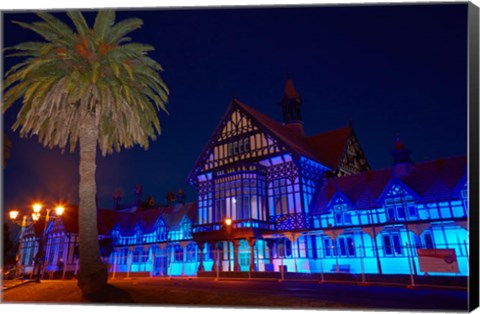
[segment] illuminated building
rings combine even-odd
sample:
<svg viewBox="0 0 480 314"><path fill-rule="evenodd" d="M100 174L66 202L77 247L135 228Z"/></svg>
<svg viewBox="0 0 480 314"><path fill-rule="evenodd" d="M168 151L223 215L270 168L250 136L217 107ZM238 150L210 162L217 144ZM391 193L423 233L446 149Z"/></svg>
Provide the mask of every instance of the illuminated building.
<svg viewBox="0 0 480 314"><path fill-rule="evenodd" d="M468 235L467 160L465 156L447 158L421 163L412 162L408 148L398 138L392 151L393 166L389 169L371 170L352 125L311 136L304 134L301 109L302 98L288 78L280 105L283 113L283 124L274 120L235 99L231 103L186 180L198 190L198 202L184 204L180 197L177 204L142 210L137 205L130 210L99 210L99 231L101 238L112 239L112 252L105 252L112 276L144 275L149 276L196 275L200 272L277 272L284 265L289 273L411 274L424 275L418 262L417 249L454 249L459 273L429 273L429 275L468 276ZM70 222L64 218L48 229L47 269L56 270L59 257L66 261L66 272L75 272L76 216L72 213ZM30 265L35 243L32 227L25 235L22 256L24 265Z"/></svg>

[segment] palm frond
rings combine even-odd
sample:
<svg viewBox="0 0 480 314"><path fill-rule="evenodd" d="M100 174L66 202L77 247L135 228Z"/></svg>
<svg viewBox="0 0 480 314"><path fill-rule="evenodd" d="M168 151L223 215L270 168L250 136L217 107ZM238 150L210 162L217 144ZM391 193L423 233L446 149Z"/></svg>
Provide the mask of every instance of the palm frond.
<svg viewBox="0 0 480 314"><path fill-rule="evenodd" d="M136 18L131 18L120 21L116 24L106 31L105 36L105 41L108 43L115 43L119 41L123 37L127 34L139 28L143 25L143 20Z"/></svg>
<svg viewBox="0 0 480 314"><path fill-rule="evenodd" d="M89 28L87 23L83 16L83 14L79 11L67 11L67 14L74 24L77 32L80 36L81 37L86 37L89 33Z"/></svg>
<svg viewBox="0 0 480 314"><path fill-rule="evenodd" d="M115 12L112 10L100 10L97 15L95 20L94 27L95 37L97 41L99 40L103 40L108 29L109 29L114 25L115 19Z"/></svg>

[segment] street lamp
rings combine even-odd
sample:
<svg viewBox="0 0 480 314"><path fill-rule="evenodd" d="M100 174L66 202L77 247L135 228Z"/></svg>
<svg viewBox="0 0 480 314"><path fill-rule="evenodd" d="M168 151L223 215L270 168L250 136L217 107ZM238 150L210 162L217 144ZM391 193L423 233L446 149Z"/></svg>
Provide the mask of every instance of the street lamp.
<svg viewBox="0 0 480 314"><path fill-rule="evenodd" d="M21 226L20 245L17 254L17 273L20 267L19 263L20 259L21 249L23 241L23 234L26 227L36 223L40 220L41 215L41 211L43 207L41 203L35 203L32 207L32 211L31 215L23 215L21 225L17 219L20 213L18 210L12 210L9 212L9 216L12 222L16 224ZM46 231L48 223L51 218L51 209L47 208L46 210L44 227L40 238L38 251L35 258L35 264L37 272L36 275L36 282L39 283L44 262L45 252L44 253L45 245ZM55 216L52 218L56 218L61 216L65 210L63 206L60 205L55 207Z"/></svg>

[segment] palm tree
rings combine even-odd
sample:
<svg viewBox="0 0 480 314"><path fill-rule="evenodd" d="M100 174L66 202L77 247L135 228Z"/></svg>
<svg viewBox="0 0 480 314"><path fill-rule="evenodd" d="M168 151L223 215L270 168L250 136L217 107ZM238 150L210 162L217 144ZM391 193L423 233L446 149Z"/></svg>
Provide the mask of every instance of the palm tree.
<svg viewBox="0 0 480 314"><path fill-rule="evenodd" d="M78 143L80 151L79 218L80 265L78 283L84 295L95 293L105 286L107 279L107 269L100 259L97 227L96 204L96 185L95 178L97 145L103 156L137 144L146 149L161 131L158 111L165 110L169 90L158 73L163 70L159 64L148 56L148 52L155 49L151 46L132 42L126 35L142 26L142 19L131 18L115 23L115 12L101 9L96 16L93 28L90 28L81 12L73 11L66 12L74 27L70 26L51 14L44 12L37 12L42 21L30 23L14 22L22 27L33 31L43 37L44 42L25 42L7 49L10 56L27 58L15 65L6 74L3 112L11 107L17 99L23 102L13 129L18 129L22 137L37 135L44 146L61 148L63 152L68 145L73 153Z"/></svg>

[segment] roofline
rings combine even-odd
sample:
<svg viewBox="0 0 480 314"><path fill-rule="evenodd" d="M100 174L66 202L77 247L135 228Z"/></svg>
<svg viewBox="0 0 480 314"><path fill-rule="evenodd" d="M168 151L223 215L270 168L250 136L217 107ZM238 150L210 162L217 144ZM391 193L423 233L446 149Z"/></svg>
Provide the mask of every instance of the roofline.
<svg viewBox="0 0 480 314"><path fill-rule="evenodd" d="M186 185L190 185L190 182L198 165L202 160L207 152L207 151L210 146L209 144L211 143L218 132L222 126L222 123L226 118L229 112L234 108L235 104L235 98L232 98L226 110L222 116L222 117L209 138L207 145L204 145L204 148L195 162L193 167L192 168L189 172L186 179L185 180Z"/></svg>

